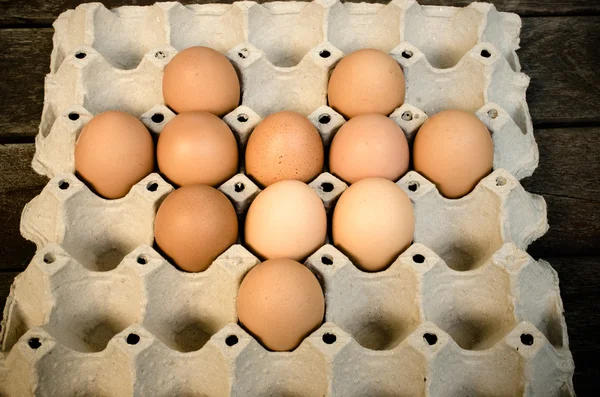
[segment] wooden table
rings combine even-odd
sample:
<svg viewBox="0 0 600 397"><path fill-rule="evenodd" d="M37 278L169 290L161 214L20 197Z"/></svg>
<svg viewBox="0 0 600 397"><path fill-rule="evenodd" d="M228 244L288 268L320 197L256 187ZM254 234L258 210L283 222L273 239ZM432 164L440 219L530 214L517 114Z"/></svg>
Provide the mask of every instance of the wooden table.
<svg viewBox="0 0 600 397"><path fill-rule="evenodd" d="M518 53L525 72L532 78L527 95L540 153L540 164L534 175L522 182L527 191L543 195L547 203L550 231L530 247L529 252L533 257L547 259L559 273L571 347L576 365L574 383L579 396L599 396L600 377L600 310L596 301L600 276L600 0L499 0L494 2L499 10L515 12L522 16L521 48ZM24 269L36 248L19 235L20 215L24 205L41 191L48 179L34 173L30 165L34 149L34 140L42 112L44 75L48 73L53 31L50 24L62 11L76 7L80 0L34 0L16 1L0 0L0 186L0 307L4 306L13 278ZM153 4L147 0L109 0L104 2L107 6ZM420 4L465 5L470 1L428 0Z"/></svg>

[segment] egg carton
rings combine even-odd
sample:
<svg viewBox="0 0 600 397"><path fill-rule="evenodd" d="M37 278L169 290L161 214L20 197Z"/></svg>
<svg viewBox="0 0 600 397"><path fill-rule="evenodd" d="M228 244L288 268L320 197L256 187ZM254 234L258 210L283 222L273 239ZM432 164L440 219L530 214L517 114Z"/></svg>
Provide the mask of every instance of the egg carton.
<svg viewBox="0 0 600 397"><path fill-rule="evenodd" d="M67 171L55 158L72 150L76 136L72 136L73 121L80 125L94 115L107 110L123 110L148 121L150 129L157 127L151 119L153 108L164 104L162 93L163 69L178 51L194 45L206 45L226 54L238 71L242 88L242 105L261 117L280 110L295 110L307 116L328 103L326 97L328 77L336 63L347 53L362 48L376 48L389 53L403 68L406 79L405 105L395 111L397 116L420 125L426 117L445 109L461 109L478 113L494 128L495 144L502 141L496 161L520 179L531 175L538 162L538 152L525 94L530 79L521 72L516 50L518 46L521 21L516 14L498 12L492 4L474 3L465 8L422 6L411 0L394 0L387 4L343 3L331 0L320 0L312 2L279 2L260 4L249 2L185 6L172 2L143 7L125 7L109 10L99 3L82 4L77 9L65 12L55 22L54 48L51 58L51 72L45 80L45 101L34 163L35 171L52 176L56 171ZM407 133L409 140L414 136L414 129Z"/></svg>
<svg viewBox="0 0 600 397"><path fill-rule="evenodd" d="M16 278L5 308L0 339L0 395L15 396L293 396L573 396L573 366L556 273L545 261L535 261L523 251L548 229L544 199L524 191L518 180L533 173L539 158L525 95L529 79L521 73L517 53L521 21L517 15L499 12L490 4L474 3L465 8L422 6L410 0L394 0L386 5L321 0L312 2L239 3L184 6L178 3L160 3L147 7L121 7L111 11L95 2L61 14L56 22L50 74L46 78L44 107L32 165L37 172L52 178L42 192L24 208L20 233L37 245L37 253L25 272ZM121 200L102 200L75 176L73 152L78 135L92 116L109 109L126 110L140 119L156 137L174 114L163 102L161 87L163 68L178 51L194 45L206 45L226 54L236 68L242 85L242 104L223 118L235 134L242 154L248 137L263 117L278 110L295 110L307 115L320 133L326 148L345 119L326 104L328 74L343 55L360 48L377 48L390 54L403 68L407 83L405 103L388 116L402 128L410 142L427 117L443 109L458 108L474 112L491 131L494 144L494 170L465 197L451 201L441 196L435 185L414 170L396 182L413 201L416 219L414 244L382 273L363 273L329 243L322 247L305 261L323 284L326 300L325 323L292 352L268 352L237 324L235 301L241 279L259 260L243 248L243 227L236 243L203 273L182 273L153 249L153 222L159 204L174 189L155 172L138 183ZM244 174L243 157L239 173L218 188L231 199L241 221L260 188ZM328 166L311 184L330 214L347 185L328 172Z"/></svg>
<svg viewBox="0 0 600 397"><path fill-rule="evenodd" d="M147 244L134 249L111 271L97 273L83 266L58 244L48 244L37 252L27 270L16 278L4 314L0 376L0 394L11 396L171 396L175 395L212 396L445 396L574 396L571 378L573 369L556 272L545 261L535 261L511 242L504 245L476 270L455 271L426 246L415 243L386 270L378 273L363 273L332 245L323 246L305 261L324 286L326 303L325 323L291 352L269 352L236 323L235 297L243 276L260 261L240 245L233 245L203 273L183 273L174 268Z"/></svg>

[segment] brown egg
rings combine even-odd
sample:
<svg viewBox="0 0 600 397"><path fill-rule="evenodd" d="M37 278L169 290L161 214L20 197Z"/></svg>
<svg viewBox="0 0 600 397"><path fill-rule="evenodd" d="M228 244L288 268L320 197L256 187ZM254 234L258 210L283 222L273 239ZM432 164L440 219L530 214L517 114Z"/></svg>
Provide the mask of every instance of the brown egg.
<svg viewBox="0 0 600 397"><path fill-rule="evenodd" d="M192 184L204 184L216 186L221 184L238 172L238 149L237 142L232 132L225 122L216 116L207 112L198 111L181 113L173 118L164 128L160 134L157 147L157 158L160 171L172 182L181 186Z"/></svg>
<svg viewBox="0 0 600 397"><path fill-rule="evenodd" d="M123 198L130 190L130 188L154 170L154 145L151 135L142 122L129 114L118 111L107 111L96 116L89 121L83 129L77 140L74 156L76 171L79 177L91 187L98 194L109 199Z"/></svg>
<svg viewBox="0 0 600 397"><path fill-rule="evenodd" d="M228 113L238 106L240 99L240 83L234 67L224 55L208 47L190 47L178 53L165 68L163 80L163 96L166 104L176 112L199 111L207 111L216 115L222 116Z"/></svg>
<svg viewBox="0 0 600 397"><path fill-rule="evenodd" d="M336 66L329 81L328 90L328 101L330 106L346 118L351 118L360 114L375 113L390 115L395 109L403 104L405 96L405 81L403 71L397 62L390 56L383 52L373 49L362 49L345 56Z"/></svg>
<svg viewBox="0 0 600 397"><path fill-rule="evenodd" d="M268 186L278 181L291 179L309 182L323 171L324 161L324 150L321 138L317 130L307 118L298 113L290 111L281 111L268 116L255 128L248 140L245 157L246 173L263 186Z"/></svg>
<svg viewBox="0 0 600 397"><path fill-rule="evenodd" d="M288 258L301 261L324 244L326 238L327 224L327 218L324 206L318 195L309 186L302 182L293 180L287 180L274 183L261 192L252 203L247 213L245 224L245 240L248 247L258 255L265 259Z"/></svg>
<svg viewBox="0 0 600 397"><path fill-rule="evenodd" d="M434 115L425 122L416 135L413 148L414 169L423 175L436 185L441 194L449 198L459 198L469 193L483 177L491 172L493 164L494 148L491 136L485 125L472 113L459 110L447 110Z"/></svg>
<svg viewBox="0 0 600 397"><path fill-rule="evenodd" d="M354 117L343 125L336 134L331 144L329 160L329 167L331 172L350 184L362 179L372 177L380 177L396 181L408 171L409 159L409 148L404 132L394 121L387 117L379 114L365 114Z"/></svg>
<svg viewBox="0 0 600 397"><path fill-rule="evenodd" d="M191 272L198 272L206 270L216 258L236 242L238 231L238 223L236 213L232 204L223 193L209 186L203 185L190 185L179 188L169 195L160 206L155 219L155 239L159 248L175 262L181 269Z"/></svg>
<svg viewBox="0 0 600 397"><path fill-rule="evenodd" d="M405 249L409 247L413 239L415 224L414 212L410 199L399 186L387 179L379 178L370 178L361 180L350 186L341 196L336 205L333 216L332 232L334 244L352 260L355 266L366 271L379 271L388 267Z"/></svg>
<svg viewBox="0 0 600 397"><path fill-rule="evenodd" d="M295 349L302 341L306 337L320 326L323 320L325 307L323 291L317 279L307 267L295 261L288 259L272 259L259 264L252 269L245 277L242 282L237 297L237 310L240 323L251 333L268 349L276 351L287 351Z"/></svg>

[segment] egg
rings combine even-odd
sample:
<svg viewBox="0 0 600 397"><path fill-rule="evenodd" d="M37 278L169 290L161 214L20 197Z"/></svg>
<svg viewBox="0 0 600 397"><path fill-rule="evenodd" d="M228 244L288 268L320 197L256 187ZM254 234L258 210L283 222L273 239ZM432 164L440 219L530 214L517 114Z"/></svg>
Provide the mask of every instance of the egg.
<svg viewBox="0 0 600 397"><path fill-rule="evenodd" d="M348 119L360 114L375 113L390 115L395 109L403 104L405 96L405 81L403 72L400 66L392 57L385 53L374 49L362 49L345 56L336 66L330 78L328 86L328 105Z"/></svg>
<svg viewBox="0 0 600 397"><path fill-rule="evenodd" d="M317 130L307 118L298 113L290 111L281 111L268 116L256 127L249 137L245 154L245 164L247 174L262 186L268 186L278 181L292 179L308 183L322 172L324 165L324 150L322 140Z"/></svg>
<svg viewBox="0 0 600 397"><path fill-rule="evenodd" d="M74 154L75 168L79 177L98 194L109 199L123 198L130 190L130 188L154 170L154 145L153 140L149 132L141 121L129 114L119 111L107 111L92 118L83 129L77 140Z"/></svg>
<svg viewBox="0 0 600 397"><path fill-rule="evenodd" d="M323 291L317 279L307 267L295 261L288 259L271 259L257 265L245 276L240 286L236 303L239 322L267 348L274 351L289 351L294 349L301 343L303 339L320 326L323 320L325 304Z"/></svg>
<svg viewBox="0 0 600 397"><path fill-rule="evenodd" d="M339 129L332 142L329 155L329 167L331 172L351 185L361 179L372 177L381 177L395 181L407 172L409 164L409 150L407 140L403 131L394 121L384 115L376 114L363 114L352 118Z"/></svg>
<svg viewBox="0 0 600 397"><path fill-rule="evenodd" d="M238 172L238 148L236 139L227 124L213 114L202 111L179 113L164 127L159 136L157 148L157 158L160 171L172 182L181 186L193 184L205 184L217 187Z"/></svg>
<svg viewBox="0 0 600 397"><path fill-rule="evenodd" d="M219 52L207 47L196 46L188 48L175 55L165 68L162 87L164 100L175 112L199 111L207 111L218 116L223 116L237 107L240 101L240 83L236 72L233 66L227 58Z"/></svg>
<svg viewBox="0 0 600 397"><path fill-rule="evenodd" d="M309 186L302 182L293 180L286 180L274 183L261 192L251 204L247 213L245 224L245 241L247 246L260 257L267 259L287 258L302 261L325 243L327 228L327 219L324 206L320 198Z"/></svg>
<svg viewBox="0 0 600 397"><path fill-rule="evenodd" d="M216 258L236 242L238 231L238 223L236 213L232 204L223 193L209 186L203 185L187 185L176 190L169 195L160 206L155 219L154 231L157 246L183 270L190 272L198 272L206 270Z"/></svg>
<svg viewBox="0 0 600 397"><path fill-rule="evenodd" d="M359 181L349 187L340 197L334 210L332 225L333 241L336 247L346 254L359 269L371 272L384 270L410 245L413 239L415 224L414 211L410 200L401 188L392 181L382 178L368 178Z"/></svg>
<svg viewBox="0 0 600 397"><path fill-rule="evenodd" d="M421 127L416 135L413 147L413 158L415 170L419 172L436 185L441 194L448 198L459 198L469 193L481 179L491 172L493 164L494 148L490 133L484 124L472 113L459 110L447 110L438 113L429 118Z"/></svg>

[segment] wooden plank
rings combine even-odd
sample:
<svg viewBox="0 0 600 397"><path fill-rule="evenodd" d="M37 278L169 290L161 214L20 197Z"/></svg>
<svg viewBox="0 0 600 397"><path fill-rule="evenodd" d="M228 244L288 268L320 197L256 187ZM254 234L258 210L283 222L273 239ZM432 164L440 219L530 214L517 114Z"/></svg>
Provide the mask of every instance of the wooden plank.
<svg viewBox="0 0 600 397"><path fill-rule="evenodd" d="M600 60L600 51L596 51L596 43L600 42L600 17L569 17L565 18L527 18L523 20L522 46L519 55L525 71L533 78L528 93L528 101L533 120L536 125L548 126L554 123L564 124L575 123L600 123L600 100L595 88L600 86L600 75L596 70ZM0 121L0 137L31 137L36 134L41 115L43 100L43 86L44 76L49 70L50 55L52 48L52 29L0 29L0 48L5 49L0 61L0 89L3 94L0 98L0 108L5 109L5 116Z"/></svg>
<svg viewBox="0 0 600 397"><path fill-rule="evenodd" d="M17 272L0 272L0 313L2 313L6 302L6 298L7 298L10 292L10 288L12 284L14 279L18 274Z"/></svg>
<svg viewBox="0 0 600 397"><path fill-rule="evenodd" d="M532 78L527 94L532 120L537 124L600 123L600 97L597 93L597 88L600 84L600 75L597 70L600 63L600 52L597 44L600 40L600 17L570 17L566 18L524 18L521 36L521 49L518 53L524 72Z"/></svg>
<svg viewBox="0 0 600 397"><path fill-rule="evenodd" d="M3 115L0 119L0 136L21 137L25 136L32 137L36 134L41 119L44 91L44 76L49 70L50 55L52 48L52 29L28 29L26 30L0 30L0 47L3 51L0 60L0 106L3 111Z"/></svg>
<svg viewBox="0 0 600 397"><path fill-rule="evenodd" d="M529 250L534 256L583 255L600 255L600 156L597 149L600 145L600 127L594 128L568 128L539 130L535 131L540 153L539 167L532 176L523 180L522 184L527 191L540 194L546 199L550 229L548 233L530 246Z"/></svg>
<svg viewBox="0 0 600 397"><path fill-rule="evenodd" d="M600 281L600 257L564 257L560 258L545 258L559 273L561 294L565 310L565 314L570 342L570 349L573 354L576 367L574 378L574 383L577 396L592 396L597 395L598 381L600 374L600 343L600 312L597 308L596 298Z"/></svg>
<svg viewBox="0 0 600 397"><path fill-rule="evenodd" d="M547 195L564 196L572 198L594 201L600 201L600 151L600 127L591 127L589 128L572 128L540 129L534 131L539 150L539 165L532 176L520 181L527 191Z"/></svg>
<svg viewBox="0 0 600 397"><path fill-rule="evenodd" d="M13 144L11 145L0 145L0 203L0 262L0 270L22 270L27 264L35 251L35 245L21 237L19 230L21 213L25 204L38 194L46 183L48 179L35 173L31 167L31 161L34 151L34 144Z"/></svg>
<svg viewBox="0 0 600 397"><path fill-rule="evenodd" d="M90 1L70 0L29 0L16 2L4 1L0 3L3 9L0 13L0 26L9 26L35 24L50 24L61 12L74 8L79 4ZM581 0L551 0L547 1L537 0L494 0L494 4L498 10L510 12L515 12L525 16L558 15L578 15L600 13L600 5L597 1ZM154 4L155 0L104 0L103 2L107 7L112 8L124 5L149 5ZM422 0L418 3L425 5L437 5L466 6L472 2L469 0ZM232 3L234 0L181 0L183 4ZM369 0L366 2L377 3L386 3L390 0ZM365 0L351 0L355 2L361 2ZM264 0L258 0L257 3L264 3Z"/></svg>
<svg viewBox="0 0 600 397"><path fill-rule="evenodd" d="M543 195L547 204L550 229L545 235L531 245L528 250L533 257L556 256L593 256L600 255L600 204L596 201L583 200L566 197L547 195Z"/></svg>

